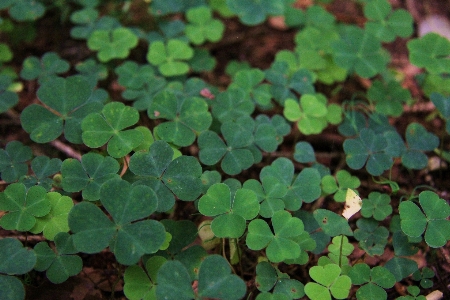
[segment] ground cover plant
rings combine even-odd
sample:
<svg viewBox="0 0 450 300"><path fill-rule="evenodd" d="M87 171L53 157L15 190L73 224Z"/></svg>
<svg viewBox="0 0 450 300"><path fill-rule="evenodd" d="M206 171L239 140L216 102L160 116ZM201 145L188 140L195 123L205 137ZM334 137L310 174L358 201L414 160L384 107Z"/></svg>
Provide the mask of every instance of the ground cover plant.
<svg viewBox="0 0 450 300"><path fill-rule="evenodd" d="M221 0L130 0L126 1L66 0L5 0L0 3L0 229L0 299L315 299L450 299L449 274L450 208L449 204L450 120L450 40L434 32L417 36L413 17L398 1L376 0L367 1ZM414 75L405 71L415 65ZM344 16L337 8L346 7Z"/></svg>

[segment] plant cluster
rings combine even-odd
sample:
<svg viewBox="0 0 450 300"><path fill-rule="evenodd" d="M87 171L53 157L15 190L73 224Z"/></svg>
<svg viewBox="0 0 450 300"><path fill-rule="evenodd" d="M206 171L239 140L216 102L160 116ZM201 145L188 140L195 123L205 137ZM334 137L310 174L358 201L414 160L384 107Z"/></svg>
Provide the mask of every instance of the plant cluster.
<svg viewBox="0 0 450 300"><path fill-rule="evenodd" d="M0 299L24 299L27 274L41 272L53 283L61 283L83 270L83 256L109 250L122 267L123 293L129 299L239 299L247 297L259 299L386 299L398 281L408 286L407 293L398 299L424 299L423 293L440 287L434 284L433 261L421 268L412 257L427 250L435 258L450 239L450 206L433 187L413 186L398 181L395 172L413 176L429 171L429 160L434 157L449 162L450 94L448 88L450 69L450 41L434 33L413 39L413 19L406 10L393 8L387 0L357 1L367 21L360 26L340 22L324 8L329 1L320 1L304 9L294 7L293 0L217 0L89 1L3 0L0 4L0 32L8 42L0 43L0 113L5 117L20 113L18 121L30 140L2 142L0 168L2 187L0 194L0 225L4 232L42 237L38 243L7 237L0 239ZM226 20L233 17L248 28L264 23L270 16L284 16L286 26L296 31L294 49L278 51L271 66L264 70L235 60L226 67L231 83L223 88L203 79L218 64L209 46L223 41ZM33 23L56 11L64 24L70 24L70 37L91 54L75 64L53 51L24 59L19 73L10 66L21 44L34 40ZM410 122L400 129L392 125L415 100L390 66L391 56L384 46L398 39L406 39L410 62L423 69L420 82L426 99L435 105L428 119ZM323 162L307 138L335 129L342 138L342 160L339 164ZM366 92L349 98L335 96L346 82L365 77L373 82ZM51 144L61 140L80 155L39 155L35 146ZM17 105L24 81L38 84L37 100L25 107ZM365 258L384 255L388 250L394 252L386 263L365 262ZM131 6L143 8L145 22L130 19ZM122 87L119 100L106 87L113 80ZM192 212L188 217L174 218L182 209ZM352 255L356 246L360 251L359 260ZM431 119L443 127L430 127ZM366 195L362 202L354 190ZM16 32L28 32L15 39ZM296 276L302 269L307 277Z"/></svg>

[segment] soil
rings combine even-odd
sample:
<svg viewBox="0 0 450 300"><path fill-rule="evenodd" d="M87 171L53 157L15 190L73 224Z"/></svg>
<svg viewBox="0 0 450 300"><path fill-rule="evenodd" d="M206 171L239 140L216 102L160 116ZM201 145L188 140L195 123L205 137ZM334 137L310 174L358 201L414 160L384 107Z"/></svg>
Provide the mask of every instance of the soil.
<svg viewBox="0 0 450 300"><path fill-rule="evenodd" d="M199 74L204 80L224 89L230 82L230 78L225 73L225 67L232 60L247 62L252 66L263 69L268 68L279 50L295 48L293 40L296 31L283 28L283 23L278 19L274 18L261 25L250 27L240 24L236 18L224 19L226 30L223 40L219 43L206 45L217 60L215 71ZM43 300L48 299L125 299L122 289L122 277L124 267L117 264L113 256L107 249L94 255L81 255L84 267L80 274L71 278L62 284L55 285L49 282L43 273L33 271L23 278L27 284L27 299ZM86 46L85 41L70 40L69 32L71 24L69 20L61 20L57 10L52 10L37 22L35 39L14 49L14 59L9 65L19 73L24 59L32 54L40 58L45 52L54 51L73 65L85 59L92 54ZM342 154L343 137L338 134L335 127L329 127L323 134L315 136L304 136L294 129L277 152L264 155L263 164L257 165L235 177L243 181L249 178L258 178L261 167L281 156L292 157L293 145L300 140L308 141L313 145L318 161L330 167L333 171L345 166L345 159ZM35 155L44 155L66 159L71 153L62 151L67 142L61 137L59 142L43 145L33 143L20 126L19 115L24 108L32 103L38 103L36 92L39 86L36 81L22 81L24 87L20 94L20 103L12 110L0 115L0 146L4 147L9 141L17 140L32 147ZM405 108L405 112L401 117L391 121L402 135L408 123L416 121L422 123L434 108L420 90L415 79L420 70L409 63L406 45L407 40L399 38L392 43L385 45L392 55L392 67L402 75L404 88L409 89L415 101L413 105ZM450 200L449 170L446 165L434 171L407 171L397 163L392 170L395 179L402 187L401 194L394 198L396 202L403 194L410 194L417 185L425 185L433 187L444 200ZM434 286L425 292L430 292L437 289L444 293L444 299L450 299L450 248L448 244L439 250L423 247L414 258L421 267L427 265L435 271ZM393 7L408 9L418 23L425 15L436 12L450 18L450 1L412 1L392 0ZM366 91L371 83L369 79L356 78L331 86L318 86L319 91L329 95L331 91L340 88L339 94L332 97L332 101L340 103L359 91ZM339 21L360 24L365 21L360 7L352 1L339 0L326 7ZM371 265L383 264L393 256L393 250L388 248L382 256L368 257L358 247L356 241L352 241L356 249L350 257L352 263L363 261ZM287 271L302 282L306 284L308 269L316 263L319 256L311 255L309 265L291 267L286 265L279 268L283 271ZM198 222L193 204L183 202L178 205L172 217L176 219L191 219ZM371 191L380 189L380 185L375 185L365 172L352 171L352 175L358 176L362 183L359 192L364 198ZM388 300L407 294L406 287L415 283L407 277L388 291ZM13 236L32 246L43 239L39 236L25 236L20 233L0 229L0 237ZM102 87L108 89L112 98L119 101L121 89L112 74L108 79L102 82ZM248 291L255 291L253 279L253 263L243 263L243 268L240 272L244 279L248 279ZM131 59L145 63L146 45L141 45L131 53ZM145 18L138 7L132 7L130 19L135 23ZM438 120L425 125L435 131L440 130L446 125ZM194 147L183 149L184 153L191 155L198 151ZM333 201L326 201L323 206L333 210ZM450 140L444 140L444 145L450 150ZM302 164L296 163L297 171L306 166ZM298 5L309 5L308 1L298 1ZM82 153L87 150L81 148L73 149ZM351 295L354 299L354 290Z"/></svg>

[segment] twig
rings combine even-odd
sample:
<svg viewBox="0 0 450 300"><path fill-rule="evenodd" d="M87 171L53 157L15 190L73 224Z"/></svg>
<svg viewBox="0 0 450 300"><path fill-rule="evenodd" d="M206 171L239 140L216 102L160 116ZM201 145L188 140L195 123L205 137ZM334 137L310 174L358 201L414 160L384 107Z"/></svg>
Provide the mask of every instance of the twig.
<svg viewBox="0 0 450 300"><path fill-rule="evenodd" d="M63 152L68 156L74 158L78 160L81 160L81 154L69 146L65 144L58 140L55 140L50 142L50 144L54 147Z"/></svg>

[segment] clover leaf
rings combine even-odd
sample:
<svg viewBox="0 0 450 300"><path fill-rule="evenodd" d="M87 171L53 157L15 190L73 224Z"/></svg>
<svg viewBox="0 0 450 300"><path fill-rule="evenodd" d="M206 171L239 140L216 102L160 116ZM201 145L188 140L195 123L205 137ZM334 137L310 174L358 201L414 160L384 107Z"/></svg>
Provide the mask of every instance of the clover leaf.
<svg viewBox="0 0 450 300"><path fill-rule="evenodd" d="M199 268L198 285L198 297L205 298L240 299L245 295L246 289L245 283L236 274L230 274L231 270L227 261L222 257L218 255L209 255L204 259ZM182 299L191 299L195 298L194 292L191 285L191 279L185 266L180 261L169 261L162 265L157 274L158 285L156 291L157 298L162 298L164 297Z"/></svg>
<svg viewBox="0 0 450 300"><path fill-rule="evenodd" d="M124 292L127 298L131 300L146 299L144 300L156 299L156 295L157 273L159 269L167 260L160 256L153 256L147 260L144 266L146 270L143 270L140 266L134 265L129 266L125 271L124 276Z"/></svg>
<svg viewBox="0 0 450 300"><path fill-rule="evenodd" d="M18 141L11 141L6 145L5 149L0 149L0 167L1 177L4 181L8 183L13 182L17 180L22 176L26 175L28 171L28 167L25 162L32 158L32 152L30 147L24 145Z"/></svg>
<svg viewBox="0 0 450 300"><path fill-rule="evenodd" d="M88 59L86 60L78 63L75 67L75 68L79 73L87 78L90 83L92 83L92 84L94 88L97 84L100 79L101 80L106 79L108 75L108 70L106 66L100 63L97 63L96 60L92 59Z"/></svg>
<svg viewBox="0 0 450 300"><path fill-rule="evenodd" d="M235 73L233 77L233 81L228 88L233 89L241 89L245 92L246 96L250 98L255 103L263 107L269 107L272 96L270 92L270 85L262 82L265 76L264 72L259 69L255 68L254 69L242 70Z"/></svg>
<svg viewBox="0 0 450 300"><path fill-rule="evenodd" d="M416 286L409 286L408 285L407 290L410 295L403 296L396 298L399 300L425 300L427 299L426 296L420 295L420 288Z"/></svg>
<svg viewBox="0 0 450 300"><path fill-rule="evenodd" d="M193 44L197 45L202 44L206 41L216 42L221 39L225 28L224 24L219 20L212 18L212 12L210 8L206 6L198 6L200 7L190 8L186 13L186 17L189 22L185 29L186 35Z"/></svg>
<svg viewBox="0 0 450 300"><path fill-rule="evenodd" d="M81 272L82 268L82 259L78 256L72 254L78 253L74 246L72 236L65 232L63 233L58 233L55 237L55 250L51 249L46 242L40 242L34 247L37 257L37 261L34 269L38 271L46 271L46 276L52 283L57 284L66 281L70 276L74 276Z"/></svg>
<svg viewBox="0 0 450 300"><path fill-rule="evenodd" d="M7 237L0 239L0 285L2 288L0 292L0 296L5 299L18 300L25 299L25 289L22 282L19 278L9 275L19 275L27 273L32 270L36 262L36 255L34 251L23 247L21 242L14 238Z"/></svg>
<svg viewBox="0 0 450 300"><path fill-rule="evenodd" d="M415 122L408 125L405 135L408 146L406 151L402 156L402 164L409 168L414 169L422 169L426 167L428 163L428 157L422 152L427 151L431 151L438 147L439 143L438 137L432 133L427 131L421 124Z"/></svg>
<svg viewBox="0 0 450 300"><path fill-rule="evenodd" d="M315 72L318 80L327 84L331 84L336 81L341 81L345 79L347 75L346 69L340 67L333 61L332 56L331 44L340 38L336 29L331 28L321 28L314 26L307 26L297 33L295 37L296 46L295 51L298 55L299 62L299 66ZM307 10L312 12L313 5Z"/></svg>
<svg viewBox="0 0 450 300"><path fill-rule="evenodd" d="M387 269L393 274L397 282L401 281L404 278L410 275L419 269L418 268L417 262L411 259L400 257L395 256L385 263L384 267Z"/></svg>
<svg viewBox="0 0 450 300"><path fill-rule="evenodd" d="M199 212L206 216L215 216L215 217L211 224L211 229L215 235L220 238L238 238L243 235L246 228L246 220L251 220L257 216L260 208L256 194L252 190L246 189L238 189L232 196L229 188L226 184L218 183L211 186L205 195L200 198L198 205Z"/></svg>
<svg viewBox="0 0 450 300"><path fill-rule="evenodd" d="M341 275L341 269L338 265L334 264L328 264L324 266L314 266L310 268L309 273L311 277L315 282L310 282L305 285L305 292L308 297L313 300L331 300L331 295L337 299L346 299L349 293L351 285L351 279L346 275Z"/></svg>
<svg viewBox="0 0 450 300"><path fill-rule="evenodd" d="M294 159L295 160L301 163L306 163L315 162L316 160L313 147L310 143L304 141L300 141L302 142L298 142L295 146Z"/></svg>
<svg viewBox="0 0 450 300"><path fill-rule="evenodd" d="M264 22L268 15L282 15L284 12L284 0L277 0L273 1L269 0L261 0L263 1L252 0L243 2L238 0L226 0L227 5L230 10L238 16L242 23L249 25L256 25Z"/></svg>
<svg viewBox="0 0 450 300"><path fill-rule="evenodd" d="M151 2L151 12L157 16L166 15L171 13L175 13L184 12L193 7L202 6L206 5L206 0L193 0L187 2L183 0L156 0Z"/></svg>
<svg viewBox="0 0 450 300"><path fill-rule="evenodd" d="M169 77L172 76L182 75L188 73L189 69L189 65L184 61L191 59L194 54L193 50L187 43L180 40L175 39L171 39L166 43L160 41L156 41L151 43L147 54L147 60L153 65L157 66L162 75Z"/></svg>
<svg viewBox="0 0 450 300"><path fill-rule="evenodd" d="M54 77L58 74L64 73L68 71L70 67L69 63L65 60L61 59L57 53L53 52L47 52L42 56L41 60L34 56L30 56L23 61L23 66L20 75L23 79L28 80L38 79L39 85L46 81Z"/></svg>
<svg viewBox="0 0 450 300"><path fill-rule="evenodd" d="M376 220L372 219L361 218L356 223L358 227L354 233L355 238L359 241L359 245L361 249L365 250L370 256L376 255L380 255L384 253L384 249L389 235L389 231L384 227L379 225Z"/></svg>
<svg viewBox="0 0 450 300"><path fill-rule="evenodd" d="M412 274L412 279L415 281L420 281L420 286L424 288L430 288L433 286L433 282L431 278L435 277L435 273L431 268L427 267L423 267L422 270L418 270Z"/></svg>
<svg viewBox="0 0 450 300"><path fill-rule="evenodd" d="M248 226L248 233L246 239L247 246L252 250L260 250L266 247L266 254L268 259L274 263L283 261L287 259L294 259L300 256L300 246L292 239L294 238L302 233L304 228L302 221L296 217L292 217L290 213L284 210L274 213L271 219L274 232L274 234L265 220L259 219L252 220Z"/></svg>
<svg viewBox="0 0 450 300"><path fill-rule="evenodd" d="M428 191L424 191L419 194L419 203L422 210L420 209L418 205L411 201L404 201L399 205L399 209L401 221L401 229L407 236L414 237L421 236L425 231L425 242L431 247L435 248L442 247L450 238L450 221L447 219L450 214L450 206L435 193Z"/></svg>
<svg viewBox="0 0 450 300"><path fill-rule="evenodd" d="M409 91L401 86L399 82L392 80L387 82L383 82L379 80L375 80L372 85L367 92L368 99L375 102L375 107L376 111L382 114L396 117L400 116L403 112L403 104L411 99L411 95Z"/></svg>
<svg viewBox="0 0 450 300"><path fill-rule="evenodd" d="M99 18L99 12L93 7L87 7L71 14L70 18L73 23L76 24L70 31L71 36L76 39L88 39L94 31L101 30L105 30L110 31L114 29L121 28L121 24L116 18L106 15Z"/></svg>
<svg viewBox="0 0 450 300"><path fill-rule="evenodd" d="M227 122L222 124L221 129L223 135L226 143L213 131L205 131L200 134L198 138L199 154L199 158L201 162L207 165L214 165L222 159L221 167L224 172L230 175L235 175L248 168L253 164L254 158L251 151L245 147L252 145L253 139L252 132L233 122Z"/></svg>
<svg viewBox="0 0 450 300"><path fill-rule="evenodd" d="M59 172L62 164L61 160L57 158L50 159L49 157L45 156L36 156L31 162L31 168L34 174L35 175L29 175L21 178L21 182L25 184L28 188L34 185L38 185L44 187L48 192L52 187L53 183L53 179L47 177Z"/></svg>
<svg viewBox="0 0 450 300"><path fill-rule="evenodd" d="M246 94L242 88L229 88L224 92L220 93L213 101L211 105L212 107L212 113L214 117L218 119L222 123L229 121L234 121L243 116L249 116L253 112L255 108L255 104L251 100Z"/></svg>
<svg viewBox="0 0 450 300"><path fill-rule="evenodd" d="M413 20L409 12L403 9L398 9L392 12L392 7L388 1L384 0L375 0L377 1L372 1L366 4L364 8L364 15L370 20L365 23L365 29L383 42L392 42L398 36L404 38L409 37L413 32Z"/></svg>
<svg viewBox="0 0 450 300"><path fill-rule="evenodd" d="M19 240L14 238L7 237L0 239L0 274L17 275L24 274L32 270L36 262L36 255L34 251L30 249L25 248ZM1 286L5 287L4 285Z"/></svg>
<svg viewBox="0 0 450 300"><path fill-rule="evenodd" d="M33 0L19 0L15 1L6 1L6 3L2 5L2 9L9 6L9 13L12 18L17 21L34 21L43 16L46 8L41 2Z"/></svg>
<svg viewBox="0 0 450 300"><path fill-rule="evenodd" d="M291 66L287 61L280 60L276 60L269 69L265 71L265 76L268 81L272 83L271 89L271 93L277 102L284 106L285 99L291 98L295 99L296 95L294 92L301 94L315 94L315 89L313 83L315 79L313 73L306 69L295 66L294 72L290 70Z"/></svg>
<svg viewBox="0 0 450 300"><path fill-rule="evenodd" d="M313 214L314 218L319 225L325 233L330 236L345 235L350 236L354 235L348 223L347 219L331 211L324 209L316 209Z"/></svg>
<svg viewBox="0 0 450 300"><path fill-rule="evenodd" d="M361 287L357 290L356 295L357 299L367 299L371 300L382 299L387 299L387 294L385 290L394 286L396 280L393 274L387 269L381 266L376 266L371 269L367 264L363 263L359 263L354 265L348 274L352 281L352 284L357 285L361 285Z"/></svg>
<svg viewBox="0 0 450 300"><path fill-rule="evenodd" d="M369 32L355 26L346 27L340 40L336 41L332 43L333 57L337 65L350 71L354 71L359 75L366 78L371 77L384 70L389 60L389 55L382 47L380 41Z"/></svg>
<svg viewBox="0 0 450 300"><path fill-rule="evenodd" d="M74 206L69 214L69 226L73 234L73 241L76 249L81 252L90 253L98 253L109 245L110 249L115 255L118 262L127 265L135 264L140 259L142 255L154 253L161 247L166 238L166 233L163 225L156 220L145 219L157 209L157 195L150 187L141 185L133 186L123 179L114 179L107 181L100 189L100 200L106 210L111 215L112 221L96 205L89 202L82 202Z"/></svg>
<svg viewBox="0 0 450 300"><path fill-rule="evenodd" d="M450 60L448 57L450 54L450 41L446 38L436 33L429 33L419 38L413 39L406 44L409 51L409 58L412 64L425 69L432 74L436 74L447 73L450 67Z"/></svg>
<svg viewBox="0 0 450 300"><path fill-rule="evenodd" d="M37 217L35 225L29 231L36 234L43 232L44 237L48 240L53 241L56 235L61 232L69 232L68 220L68 216L69 212L73 206L73 202L71 198L67 196L63 196L56 192L49 192L46 196L50 204L51 208L49 213L42 217Z"/></svg>
<svg viewBox="0 0 450 300"><path fill-rule="evenodd" d="M90 101L92 90L86 79L82 76L77 75L65 78L53 77L43 83L38 90L37 94L40 100L45 106L36 104L32 104L24 109L21 115L21 121L23 129L30 134L32 140L39 143L46 143L54 140L60 136L63 131L66 139L70 142L78 144L82 143L81 122L89 113L100 111L103 106L100 102Z"/></svg>
<svg viewBox="0 0 450 300"><path fill-rule="evenodd" d="M315 95L307 94L301 96L299 103L292 99L285 99L283 114L290 121L296 121L300 131L305 134L317 134L323 131L329 122L333 124L337 124L341 122L341 108L335 104L326 105L326 99L323 95L317 94Z"/></svg>
<svg viewBox="0 0 450 300"><path fill-rule="evenodd" d="M139 119L139 115L137 110L131 107L126 106L120 102L111 102L104 106L101 112L88 114L83 120L81 126L83 143L89 147L96 148L101 147L108 142L107 151L112 157L119 158L127 155L130 151L141 143L142 133L136 129L122 130L137 123Z"/></svg>
<svg viewBox="0 0 450 300"><path fill-rule="evenodd" d="M131 49L137 46L138 42L138 38L131 30L127 28L120 27L110 30L105 30L99 29L92 32L87 41L88 48L92 50L98 51L97 55L98 59L102 62L107 62L113 59L119 58L122 59L128 57Z"/></svg>
<svg viewBox="0 0 450 300"><path fill-rule="evenodd" d="M19 101L18 94L13 91L10 91L9 88L13 82L13 78L10 76L2 74L0 74L0 100L1 98L0 105L0 113L6 112L7 111L11 108L15 106L18 102Z"/></svg>
<svg viewBox="0 0 450 300"><path fill-rule="evenodd" d="M133 107L141 111L146 110L152 103L155 95L166 86L167 82L163 77L157 76L156 72L150 64L140 65L132 61L127 61L115 69L116 74L119 76L118 83L127 89L121 93L125 100L133 101Z"/></svg>
<svg viewBox="0 0 450 300"><path fill-rule="evenodd" d="M299 209L303 202L310 203L319 198L321 193L320 182L321 178L319 172L313 168L305 168L294 178L294 167L291 160L284 158L278 158L269 166L264 167L261 171L260 176L262 182L266 176L272 176L277 178L285 184L288 189L286 195L282 198L285 204L285 208L289 210L295 211Z"/></svg>
<svg viewBox="0 0 450 300"><path fill-rule="evenodd" d="M450 135L450 97L446 97L438 93L432 93L430 97L431 100L437 109L440 113L442 117L446 122L446 130Z"/></svg>
<svg viewBox="0 0 450 300"><path fill-rule="evenodd" d="M27 192L25 185L21 183L14 183L7 186L5 190L0 195L0 209L8 212L0 218L0 226L7 230L29 231L36 223L36 217L42 217L50 212L51 208L48 198L46 196L46 191L43 187L37 186L33 186Z"/></svg>
<svg viewBox="0 0 450 300"><path fill-rule="evenodd" d="M384 220L387 216L391 215L393 209L390 203L391 199L390 199L389 195L376 192L371 192L368 197L368 199L366 199L362 202L361 215L366 218L369 218L373 216L374 220L380 221Z"/></svg>
<svg viewBox="0 0 450 300"><path fill-rule="evenodd" d="M131 156L129 166L131 171L138 176L138 180L133 184L142 184L149 185L155 191L158 196L158 204L157 211L162 212L171 209L175 201L173 193L180 199L186 201L191 201L196 199L200 194L202 190L202 185L200 177L202 174L202 169L199 163L194 157L186 156L180 156L173 160L173 151L165 141L156 141L151 146L148 152L137 152Z"/></svg>
<svg viewBox="0 0 450 300"><path fill-rule="evenodd" d="M82 190L83 199L91 201L99 200L100 196L100 188L102 184L109 180L118 178L119 164L115 159L109 156L105 157L96 153L86 153L81 158L81 162L75 159L66 159L62 164L61 169L62 181L61 183L64 190L68 192L78 192Z"/></svg>
<svg viewBox="0 0 450 300"><path fill-rule="evenodd" d="M349 242L347 237L343 235L339 235L341 236L336 236L332 239L332 243L328 246L328 250L329 252L328 256L333 263L338 265L338 266L342 267L349 264L348 256L353 252L354 248L354 246L350 243Z"/></svg>
<svg viewBox="0 0 450 300"><path fill-rule="evenodd" d="M250 179L244 183L243 188L253 190L258 197L261 204L259 213L262 217L267 218L272 217L274 212L284 210L285 205L282 199L286 194L288 190L287 186L282 182L275 177L271 176L267 176L261 179L262 184L257 181L258 180Z"/></svg>
<svg viewBox="0 0 450 300"><path fill-rule="evenodd" d="M352 176L348 171L344 170L340 170L336 173L335 177L331 175L325 175L321 180L322 189L326 194L330 194L334 193L334 200L340 202L345 202L346 194L348 189L357 189L360 185L360 181L357 176Z"/></svg>
<svg viewBox="0 0 450 300"><path fill-rule="evenodd" d="M266 292L274 288L273 295L286 296L286 299L295 299L300 298L304 296L304 285L297 280L291 279L286 275L288 274L281 273L278 269L274 268L271 264L265 261L260 261L256 267L256 285L259 291ZM258 294L257 300L261 298L259 295L264 295L265 293ZM283 298L274 298L277 299L285 299ZM267 298L262 297L263 300Z"/></svg>
<svg viewBox="0 0 450 300"><path fill-rule="evenodd" d="M155 128L155 132L161 139L179 146L190 146L194 141L197 134L208 129L212 122L212 117L208 110L208 105L201 97L179 97L174 93L167 91L162 91L156 95L148 109L148 114L151 119L167 119L172 121L162 123Z"/></svg>
<svg viewBox="0 0 450 300"><path fill-rule="evenodd" d="M384 150L388 145L385 137L381 134L375 134L373 130L365 128L360 131L360 138L345 140L343 145L346 156L346 160L349 167L353 169L361 169L366 164L367 171L372 175L377 176L382 174L386 170L390 168L392 164L392 159Z"/></svg>

